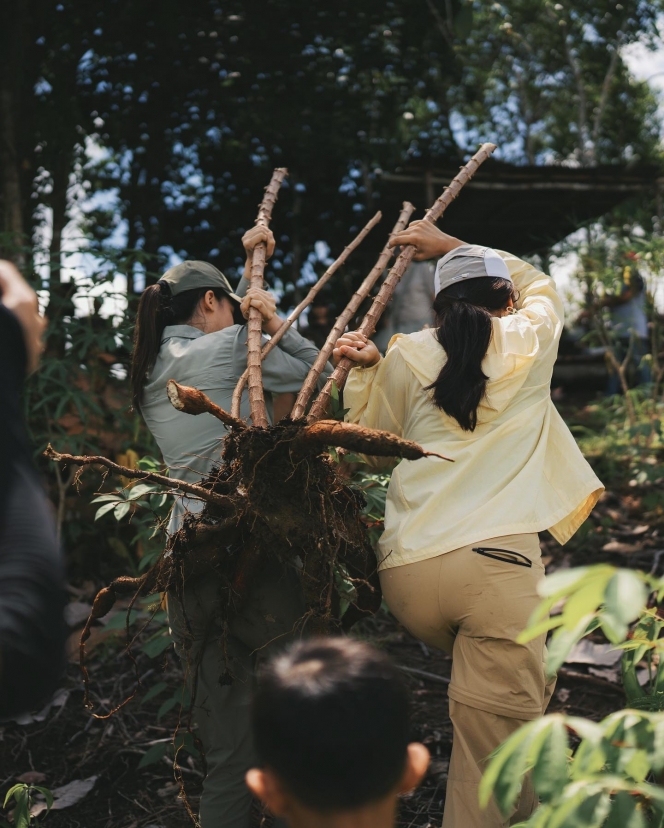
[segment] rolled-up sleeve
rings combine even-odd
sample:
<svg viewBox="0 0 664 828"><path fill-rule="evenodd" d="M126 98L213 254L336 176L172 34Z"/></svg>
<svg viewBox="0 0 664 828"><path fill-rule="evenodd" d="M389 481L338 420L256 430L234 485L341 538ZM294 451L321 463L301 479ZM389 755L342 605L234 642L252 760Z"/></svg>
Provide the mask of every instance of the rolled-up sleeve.
<svg viewBox="0 0 664 828"><path fill-rule="evenodd" d="M411 383L416 382L397 346L393 345L382 360L376 365L369 368L353 368L350 372L344 391L344 405L348 410L346 417L347 421L373 428L388 431L399 436L403 435L405 421L407 414L407 400Z"/></svg>
<svg viewBox="0 0 664 828"><path fill-rule="evenodd" d="M564 309L562 301L556 289L554 280L530 264L507 252L497 251L505 261L516 289L519 295L516 305L517 313L512 316L501 317L499 325L503 330L505 350L513 353L532 352L533 346L531 335L535 335L539 348L546 347L560 338L564 322Z"/></svg>

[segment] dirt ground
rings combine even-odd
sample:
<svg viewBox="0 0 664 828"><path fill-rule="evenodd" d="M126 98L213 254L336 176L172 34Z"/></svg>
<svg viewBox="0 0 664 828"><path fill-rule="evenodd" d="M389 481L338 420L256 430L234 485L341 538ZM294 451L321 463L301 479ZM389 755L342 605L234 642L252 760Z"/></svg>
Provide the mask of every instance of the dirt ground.
<svg viewBox="0 0 664 828"><path fill-rule="evenodd" d="M49 814L45 824L51 828L183 828L190 823L174 778L171 759L163 757L155 764L137 767L146 750L170 740L178 719L177 707L159 713L166 698L181 685L181 671L171 646L155 658L139 652L136 666L147 688L163 680L169 689L144 703L137 698L109 720L93 719L83 705L83 689L77 664L70 663L57 703L38 720L0 724L0 795L26 773L32 772L32 781L54 790L75 781L88 781L89 792L69 806ZM403 798L400 813L400 826L437 826L441 823L452 735L447 706L447 689L452 661L441 652L430 650L407 633L388 612L383 612L355 628L353 633L386 650L404 670L413 696L413 738L424 742L432 753L432 763L424 783L415 792ZM644 492L633 486L623 492L607 492L595 511L589 529L563 549L545 534L540 541L548 571L599 561L656 572L664 570L661 532L664 519L643 509ZM597 671L590 665L577 663L563 667L550 709L597 720L623 705L624 699L616 671ZM119 636L98 627L90 657L93 703L106 711L130 694L135 682L134 666L123 652ZM183 774L192 807L196 810L203 774L201 760L190 757L183 763ZM84 606L101 584L73 585L72 603ZM72 617L72 646L83 622Z"/></svg>

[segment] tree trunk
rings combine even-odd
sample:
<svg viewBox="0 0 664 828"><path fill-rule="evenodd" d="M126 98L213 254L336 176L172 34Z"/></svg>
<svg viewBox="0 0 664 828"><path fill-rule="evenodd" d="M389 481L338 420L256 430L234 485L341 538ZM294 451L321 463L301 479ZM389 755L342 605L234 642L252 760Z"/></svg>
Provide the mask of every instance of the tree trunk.
<svg viewBox="0 0 664 828"><path fill-rule="evenodd" d="M20 155L18 148L17 126L19 122L18 111L20 102L19 85L22 77L23 47L26 24L26 2L22 0L3 0L0 9L0 196L2 207L2 224L0 228L0 254L16 263L24 271L27 262L25 230L23 218L23 202L21 190Z"/></svg>

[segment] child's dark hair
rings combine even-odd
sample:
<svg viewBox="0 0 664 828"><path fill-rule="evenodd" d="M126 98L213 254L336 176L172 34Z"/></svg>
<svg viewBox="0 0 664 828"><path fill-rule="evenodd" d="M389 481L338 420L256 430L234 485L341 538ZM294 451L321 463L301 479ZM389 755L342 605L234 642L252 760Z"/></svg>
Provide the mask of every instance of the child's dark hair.
<svg viewBox="0 0 664 828"><path fill-rule="evenodd" d="M218 301L225 297L232 301L226 292L219 288L195 288L172 296L167 282L160 281L147 287L142 293L138 308L134 333L134 344L131 369L131 385L132 401L135 409L140 412L140 401L148 374L154 365L160 348L163 331L166 326L176 324L185 324L191 319L200 300L211 289ZM234 310L234 318L236 323L243 321L237 303L233 302Z"/></svg>
<svg viewBox="0 0 664 828"><path fill-rule="evenodd" d="M464 431L474 431L477 425L477 410L485 394L488 377L482 372L482 362L488 350L492 334L492 318L490 312L505 308L510 298L516 302L516 294L511 280L494 277L472 279L454 284L439 292L434 301L433 307L436 314L437 338L446 353L447 359L436 380L426 390L433 390L433 403L456 420Z"/></svg>
<svg viewBox="0 0 664 828"><path fill-rule="evenodd" d="M387 657L364 643L344 638L325 638L299 643L271 661L261 673L253 704L253 723L255 743L260 764L273 771L290 793L306 806L316 810L329 812L350 810L380 800L396 788L405 770L409 737L409 710L408 693L400 672Z"/></svg>

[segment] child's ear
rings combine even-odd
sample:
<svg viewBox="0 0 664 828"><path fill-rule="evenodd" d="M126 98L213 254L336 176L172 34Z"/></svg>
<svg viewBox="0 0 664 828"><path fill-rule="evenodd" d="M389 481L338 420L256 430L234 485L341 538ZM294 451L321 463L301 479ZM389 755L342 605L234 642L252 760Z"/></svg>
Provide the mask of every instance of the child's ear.
<svg viewBox="0 0 664 828"><path fill-rule="evenodd" d="M281 785L277 777L268 769L253 768L246 773L245 780L247 786L254 796L261 800L275 816L282 816L287 809L288 803L288 798Z"/></svg>
<svg viewBox="0 0 664 828"><path fill-rule="evenodd" d="M426 774L430 760L430 755L428 750L423 744L414 742L408 745L406 765L398 790L399 794L410 791L418 786Z"/></svg>

